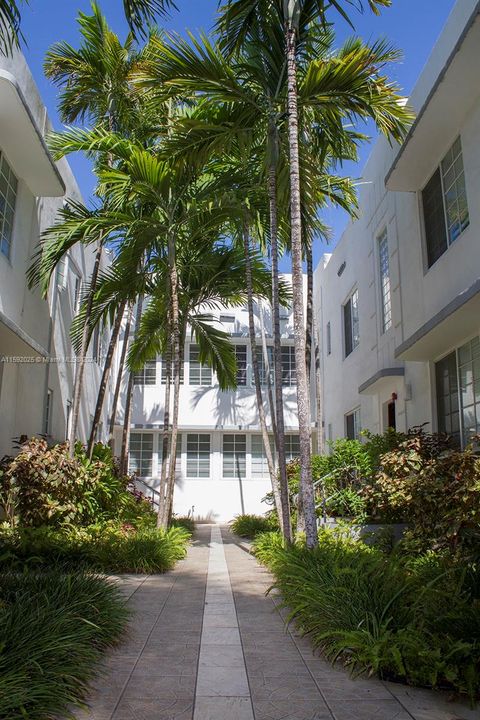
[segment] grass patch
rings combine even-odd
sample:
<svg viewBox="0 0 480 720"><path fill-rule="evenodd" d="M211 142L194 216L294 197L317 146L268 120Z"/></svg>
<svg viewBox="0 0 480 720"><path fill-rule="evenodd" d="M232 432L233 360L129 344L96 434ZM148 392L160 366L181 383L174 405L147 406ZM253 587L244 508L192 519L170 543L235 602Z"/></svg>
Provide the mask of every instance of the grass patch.
<svg viewBox="0 0 480 720"><path fill-rule="evenodd" d="M275 577L275 586L282 594L285 606L290 609L289 620L294 621L304 633L310 636L315 647L333 662L340 660L355 673L377 674L384 679L401 680L413 685L432 687L449 687L474 699L480 695L480 570L473 562L468 569L453 564L443 557L430 553L414 560L408 560L398 553L388 556L378 550L328 531L321 531L319 548L312 551L305 548L303 544L285 547L279 534L271 533L257 537L254 546L258 559L271 569Z"/></svg>
<svg viewBox="0 0 480 720"><path fill-rule="evenodd" d="M4 530L0 535L0 555L3 560L3 564L16 563L20 561L35 562L43 566L58 563L75 568L79 566L86 567L102 572L163 573L173 568L178 560L185 556L190 536L189 532L181 527L172 527L165 531L154 528L144 528L136 529L131 525L105 524L85 528L55 529L47 527Z"/></svg>
<svg viewBox="0 0 480 720"><path fill-rule="evenodd" d="M36 720L69 715L68 706L80 707L103 651L118 641L124 631L128 615L123 598L115 585L101 577L80 572L70 573L57 569L40 572L29 570L18 572L13 570L0 572L0 717L4 720L17 720L21 718L31 718Z"/></svg>
<svg viewBox="0 0 480 720"><path fill-rule="evenodd" d="M230 525L233 532L240 537L250 538L254 538L261 533L264 533L276 529L276 520L273 518L251 514L237 515Z"/></svg>

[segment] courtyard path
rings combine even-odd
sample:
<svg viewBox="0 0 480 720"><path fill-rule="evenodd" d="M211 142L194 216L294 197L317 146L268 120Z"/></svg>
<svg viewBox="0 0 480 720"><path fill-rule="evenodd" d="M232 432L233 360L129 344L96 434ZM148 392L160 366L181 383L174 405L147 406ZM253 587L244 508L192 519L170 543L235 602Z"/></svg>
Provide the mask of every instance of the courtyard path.
<svg viewBox="0 0 480 720"><path fill-rule="evenodd" d="M97 682L89 701L89 709L76 715L79 720L471 720L480 718L480 712L462 704L448 702L446 696L373 679L352 679L340 669L335 669L313 653L309 641L298 637L292 628L287 632L272 596L264 596L272 578L236 541L227 529L214 526L199 526L187 557L173 572L160 576L124 576L119 580L134 614L128 639L106 659L104 674Z"/></svg>

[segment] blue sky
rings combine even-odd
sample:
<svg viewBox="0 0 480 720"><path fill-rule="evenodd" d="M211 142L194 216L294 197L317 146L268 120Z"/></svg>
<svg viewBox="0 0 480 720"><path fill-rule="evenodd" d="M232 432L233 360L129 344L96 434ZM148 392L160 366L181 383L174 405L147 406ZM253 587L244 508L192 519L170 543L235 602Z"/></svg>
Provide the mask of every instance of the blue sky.
<svg viewBox="0 0 480 720"><path fill-rule="evenodd" d="M392 7L377 17L368 12L363 15L353 13L356 34L368 40L386 36L391 43L404 52L404 59L390 68L389 76L398 82L406 96L410 92L456 0L393 0ZM30 0L29 6L24 10L23 29L28 45L25 51L26 57L55 126L61 128L56 111L56 90L43 75L43 59L49 46L59 40L65 40L77 46L79 40L76 19L79 10L88 12L90 7L89 0ZM162 23L164 27L182 33L189 29L193 31L208 30L212 27L217 9L217 0L177 0L179 12L172 12L171 16ZM323 220L332 228L332 239L328 248L317 242L314 260L318 261L322 253L334 246L347 222L346 214L329 207L323 214ZM85 198L91 194L94 182L89 163L81 157L71 157L71 164ZM120 0L100 0L101 6L114 30L121 35L127 33ZM361 177L361 169L372 147L368 144L362 148L359 165L347 165L343 171L356 178ZM336 28L339 43L353 32L344 22L338 21ZM284 262L282 269L288 270L288 263Z"/></svg>

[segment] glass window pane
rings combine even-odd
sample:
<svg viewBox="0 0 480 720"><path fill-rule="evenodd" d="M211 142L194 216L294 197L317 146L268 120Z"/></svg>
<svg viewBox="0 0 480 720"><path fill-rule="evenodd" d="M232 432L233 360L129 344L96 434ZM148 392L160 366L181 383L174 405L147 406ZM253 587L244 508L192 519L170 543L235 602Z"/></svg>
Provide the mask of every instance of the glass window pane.
<svg viewBox="0 0 480 720"><path fill-rule="evenodd" d="M6 160L4 156L0 154L0 252L9 258L10 256L13 233L13 226L17 189L17 180Z"/></svg>

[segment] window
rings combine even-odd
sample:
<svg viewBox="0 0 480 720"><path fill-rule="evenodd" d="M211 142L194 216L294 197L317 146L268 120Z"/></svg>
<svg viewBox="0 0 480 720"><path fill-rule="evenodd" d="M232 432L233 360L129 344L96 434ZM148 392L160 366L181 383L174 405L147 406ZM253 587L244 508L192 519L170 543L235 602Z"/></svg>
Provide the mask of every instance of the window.
<svg viewBox="0 0 480 720"><path fill-rule="evenodd" d="M391 328L392 324L391 290L389 264L388 237L387 232L385 229L378 239L379 267L380 277L381 311L382 333L386 332Z"/></svg>
<svg viewBox="0 0 480 720"><path fill-rule="evenodd" d="M190 363L189 372L189 381L190 385L207 386L212 384L212 372L211 368L203 364L199 360L199 349L198 345L191 344L189 350L189 359Z"/></svg>
<svg viewBox="0 0 480 720"><path fill-rule="evenodd" d="M80 304L81 292L81 279L79 275L75 272L73 272L73 276L74 280L72 288L72 294L71 299L72 309L74 313L77 312Z"/></svg>
<svg viewBox="0 0 480 720"><path fill-rule="evenodd" d="M145 433L131 432L130 437L129 462L129 472L137 475L141 477L148 477L152 475L153 447L153 433Z"/></svg>
<svg viewBox="0 0 480 720"><path fill-rule="evenodd" d="M352 440L358 440L360 437L361 426L360 417L360 408L358 408L353 411L345 416L345 424L346 438Z"/></svg>
<svg viewBox="0 0 480 720"><path fill-rule="evenodd" d="M269 474L262 435L251 435L251 473L252 477L263 477ZM275 457L275 453L273 437L269 435L270 446L273 458Z"/></svg>
<svg viewBox="0 0 480 720"><path fill-rule="evenodd" d="M300 455L300 450L299 435L285 435L285 451L286 461L289 462L299 457Z"/></svg>
<svg viewBox="0 0 480 720"><path fill-rule="evenodd" d="M237 370L236 374L237 386L246 386L247 382L247 349L246 345L235 345L234 348L236 360Z"/></svg>
<svg viewBox="0 0 480 720"><path fill-rule="evenodd" d="M267 385L267 377L269 377L271 385L273 384L274 378L273 353L273 346L267 346L267 353L269 369L269 376L267 376L267 370L265 362L264 352L262 347L255 347L257 362L259 367L260 383L263 387ZM252 376L252 384L254 384L254 379Z"/></svg>
<svg viewBox="0 0 480 720"><path fill-rule="evenodd" d="M469 217L466 193L461 141L458 137L430 179L422 192L422 199L428 268L432 266L438 259L459 236L469 224Z"/></svg>
<svg viewBox="0 0 480 720"><path fill-rule="evenodd" d="M234 434L232 435L223 435L223 476L226 478L244 478L246 473L246 434Z"/></svg>
<svg viewBox="0 0 480 720"><path fill-rule="evenodd" d="M326 326L326 337L327 355L331 355L331 324L329 321Z"/></svg>
<svg viewBox="0 0 480 720"><path fill-rule="evenodd" d="M18 182L11 168L2 154L0 154L0 252L10 260L13 234L13 228Z"/></svg>
<svg viewBox="0 0 480 720"><path fill-rule="evenodd" d="M51 433L52 418L53 404L53 391L48 388L47 393L44 415L44 422L43 435L50 435Z"/></svg>
<svg viewBox="0 0 480 720"><path fill-rule="evenodd" d="M161 361L161 384L166 384L167 367L167 363L166 358L162 356ZM181 360L180 365L180 383L183 384L184 382L184 369L185 369L183 360ZM173 384L173 364L172 362L171 371L171 381Z"/></svg>
<svg viewBox="0 0 480 720"><path fill-rule="evenodd" d="M224 325L224 330L231 334L235 331L235 315L226 315L221 314L219 318L220 323Z"/></svg>
<svg viewBox="0 0 480 720"><path fill-rule="evenodd" d="M146 362L143 368L139 371L135 371L133 381L134 385L156 385L156 360L151 360Z"/></svg>
<svg viewBox="0 0 480 720"><path fill-rule="evenodd" d="M67 283L67 275L68 259L65 254L59 261L56 268L57 282L58 287L62 289L66 287Z"/></svg>
<svg viewBox="0 0 480 720"><path fill-rule="evenodd" d="M462 415L461 422L462 420L463 442L465 445L471 442L473 436L479 432L480 428L480 339L477 337L461 346L458 350L458 368L459 386Z"/></svg>
<svg viewBox="0 0 480 720"><path fill-rule="evenodd" d="M210 475L210 434L205 434L189 433L187 436L187 469L186 474L188 478L208 478Z"/></svg>
<svg viewBox="0 0 480 720"><path fill-rule="evenodd" d="M282 381L282 385L289 387L296 385L296 374L295 351L294 346L285 346L281 348Z"/></svg>
<svg viewBox="0 0 480 720"><path fill-rule="evenodd" d="M358 290L355 290L347 301L343 307L344 326L345 348L345 357L351 354L354 349L359 345L359 325L358 302Z"/></svg>

